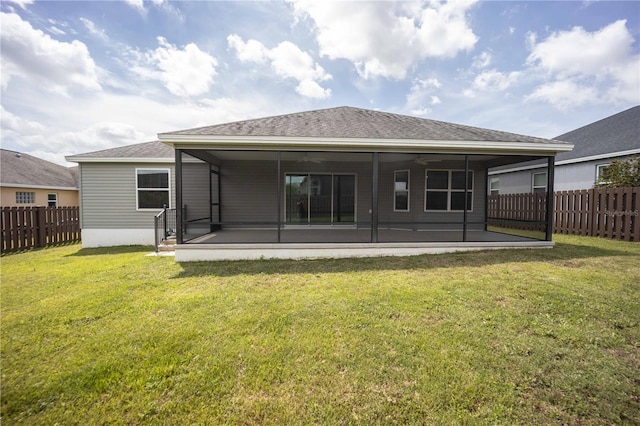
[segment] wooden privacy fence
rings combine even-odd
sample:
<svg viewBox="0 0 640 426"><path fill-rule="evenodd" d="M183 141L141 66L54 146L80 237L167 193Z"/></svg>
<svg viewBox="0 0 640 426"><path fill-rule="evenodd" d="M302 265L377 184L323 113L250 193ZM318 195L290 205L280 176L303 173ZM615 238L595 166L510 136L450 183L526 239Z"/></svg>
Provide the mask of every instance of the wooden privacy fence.
<svg viewBox="0 0 640 426"><path fill-rule="evenodd" d="M627 187L625 188L606 188L570 191L559 191L554 193L554 233L592 236L640 242L640 187ZM502 227L531 230L544 230L546 206L546 193L535 193L533 194L508 194L492 195L488 196L487 219L488 224Z"/></svg>
<svg viewBox="0 0 640 426"><path fill-rule="evenodd" d="M0 250L5 253L71 242L80 241L79 207L1 207L0 216L2 226Z"/></svg>
<svg viewBox="0 0 640 426"><path fill-rule="evenodd" d="M506 194L492 195L488 196L487 205L487 221L489 225L516 229L544 231L546 226L546 193L542 192L534 193Z"/></svg>

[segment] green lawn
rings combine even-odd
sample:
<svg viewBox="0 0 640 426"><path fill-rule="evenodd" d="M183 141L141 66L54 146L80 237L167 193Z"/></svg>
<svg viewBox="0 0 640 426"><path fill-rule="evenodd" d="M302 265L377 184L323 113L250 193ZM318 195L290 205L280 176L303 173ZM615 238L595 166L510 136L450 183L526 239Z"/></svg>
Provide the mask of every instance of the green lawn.
<svg viewBox="0 0 640 426"><path fill-rule="evenodd" d="M416 257L298 261L264 261L176 264L172 257L145 257L150 248L81 249L76 245L6 256L1 259L1 404L2 424L301 424L640 424L640 244L582 237L556 236L557 246L551 250L514 250L420 256Z"/></svg>

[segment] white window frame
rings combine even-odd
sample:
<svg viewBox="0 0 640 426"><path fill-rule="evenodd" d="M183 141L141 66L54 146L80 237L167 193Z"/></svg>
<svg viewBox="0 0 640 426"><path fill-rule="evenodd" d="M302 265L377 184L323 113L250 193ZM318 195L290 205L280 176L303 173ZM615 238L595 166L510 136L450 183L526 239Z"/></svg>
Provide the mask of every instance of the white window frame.
<svg viewBox="0 0 640 426"><path fill-rule="evenodd" d="M598 183L603 169L611 165L611 163L604 163L602 164L597 164L596 166L596 170L595 183ZM604 183L610 183L608 182L601 182Z"/></svg>
<svg viewBox="0 0 640 426"><path fill-rule="evenodd" d="M546 192L547 190L547 183L548 179L547 176L548 176L546 171L544 172L538 172L532 173L531 178L531 186L532 190L531 191L532 193L539 192ZM545 177L545 182L544 186L536 186L535 183L535 176L537 175L544 175ZM536 191L536 189L540 189L541 187L544 191Z"/></svg>
<svg viewBox="0 0 640 426"><path fill-rule="evenodd" d="M168 168L135 168L135 177L136 197L136 211L157 211L162 210L162 207L154 208L139 208L139 191L158 191L163 190L168 192L168 203L167 208L171 209L171 170ZM150 171L167 172L167 188L138 188L138 171Z"/></svg>
<svg viewBox="0 0 640 426"><path fill-rule="evenodd" d="M394 170L394 180L393 203L393 212L410 212L410 198L411 200L410 193L410 169L404 170ZM407 193L407 209L398 209L396 205L396 195L399 193ZM407 172L407 188L403 190L399 190L397 187L397 177L398 173L402 173Z"/></svg>
<svg viewBox="0 0 640 426"><path fill-rule="evenodd" d="M48 193L47 196L47 206L49 207L58 207L58 194L56 193ZM49 204L54 201L54 205L52 206ZM52 201L51 196L54 196L55 199L53 200Z"/></svg>
<svg viewBox="0 0 640 426"><path fill-rule="evenodd" d="M17 191L16 194L16 204L34 204L35 202L35 192L31 191Z"/></svg>
<svg viewBox="0 0 640 426"><path fill-rule="evenodd" d="M465 169L425 169L424 204L424 211L432 213L444 213L453 212L455 213L464 212L464 209L458 210L451 210L451 193L465 193L465 189L452 189L452 172L460 172L464 173ZM428 189L427 187L428 171L444 171L448 172L448 185L447 189ZM433 209L427 209L427 191L436 192L447 192L447 210ZM474 186L475 177L474 170L467 170L471 175L471 179L472 187L466 189L471 195L471 205L467 207L467 212L473 212L474 190ZM464 179L469 179L466 175Z"/></svg>
<svg viewBox="0 0 640 426"><path fill-rule="evenodd" d="M489 180L489 194L492 195L498 195L500 190L500 181L499 177L491 177ZM493 184L497 182L497 188L494 189Z"/></svg>

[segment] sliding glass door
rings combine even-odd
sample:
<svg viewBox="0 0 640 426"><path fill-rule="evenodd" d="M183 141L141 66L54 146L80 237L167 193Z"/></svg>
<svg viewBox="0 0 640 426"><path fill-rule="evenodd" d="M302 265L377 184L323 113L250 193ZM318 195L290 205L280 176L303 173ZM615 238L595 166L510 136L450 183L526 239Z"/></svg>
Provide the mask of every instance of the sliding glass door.
<svg viewBox="0 0 640 426"><path fill-rule="evenodd" d="M320 224L355 223L355 175L331 174L286 174L285 205L286 223L295 224Z"/></svg>

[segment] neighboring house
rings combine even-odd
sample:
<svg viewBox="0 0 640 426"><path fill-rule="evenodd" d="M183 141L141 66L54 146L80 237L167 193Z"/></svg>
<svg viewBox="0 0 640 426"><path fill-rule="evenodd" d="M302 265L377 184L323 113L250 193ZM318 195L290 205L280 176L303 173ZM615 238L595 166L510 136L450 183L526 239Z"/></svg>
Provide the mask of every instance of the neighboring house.
<svg viewBox="0 0 640 426"><path fill-rule="evenodd" d="M593 187L603 169L614 160L623 160L630 157L640 155L640 105L629 109L556 137L554 139L573 143L575 147L572 151L559 153L555 160L555 171L554 190L559 191L589 189ZM533 161L515 165L508 165L491 169L489 173L488 191L493 194L506 194L540 192L546 191L547 170L545 162Z"/></svg>
<svg viewBox="0 0 640 426"><path fill-rule="evenodd" d="M52 207L73 206L79 206L78 185L76 179L77 171L76 167L69 168L40 159L27 154L9 150L0 149L0 206L5 207L48 206Z"/></svg>
<svg viewBox="0 0 640 426"><path fill-rule="evenodd" d="M159 141L67 157L68 161L79 162L83 237L84 247L121 244L154 244L153 216L161 212L164 205L176 210L176 260L256 258L394 255L504 247L551 247L551 227L540 235L540 241L487 230L486 182L488 168L533 160L544 160L552 166L555 154L573 149L570 143L376 111L347 107L340 107L244 121L160 134Z"/></svg>

